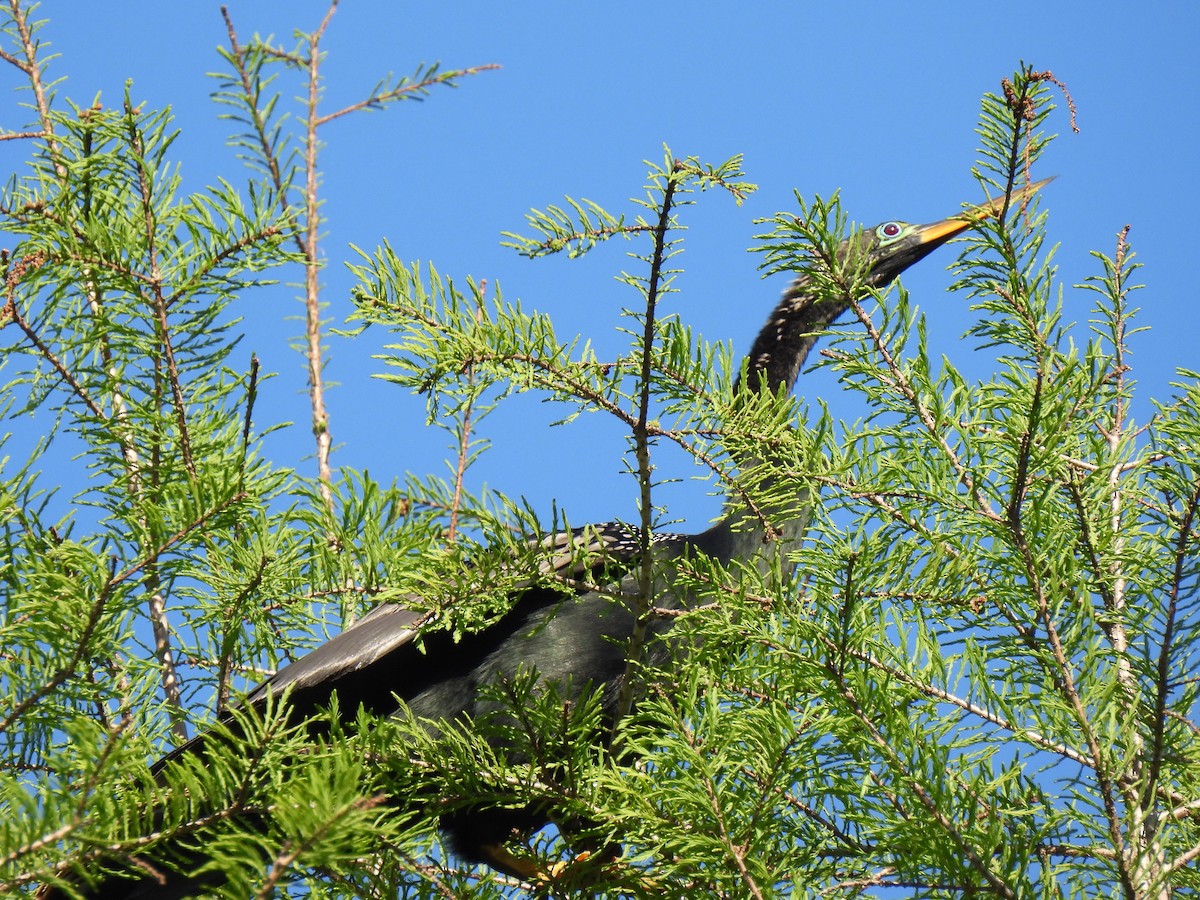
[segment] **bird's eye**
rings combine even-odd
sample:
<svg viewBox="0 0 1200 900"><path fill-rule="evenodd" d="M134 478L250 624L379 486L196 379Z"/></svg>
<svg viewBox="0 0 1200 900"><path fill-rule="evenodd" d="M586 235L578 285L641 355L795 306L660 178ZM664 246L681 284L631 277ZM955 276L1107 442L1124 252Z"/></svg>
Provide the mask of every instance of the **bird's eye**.
<svg viewBox="0 0 1200 900"><path fill-rule="evenodd" d="M888 238L893 238L901 234L902 228L900 224L894 222L890 222L880 226L879 231L881 237Z"/></svg>

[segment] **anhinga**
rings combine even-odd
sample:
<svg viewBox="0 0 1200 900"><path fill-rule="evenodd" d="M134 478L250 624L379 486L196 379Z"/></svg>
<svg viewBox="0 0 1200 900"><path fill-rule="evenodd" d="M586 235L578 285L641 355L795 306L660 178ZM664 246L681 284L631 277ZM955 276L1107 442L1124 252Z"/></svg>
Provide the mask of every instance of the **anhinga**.
<svg viewBox="0 0 1200 900"><path fill-rule="evenodd" d="M397 603L380 606L339 635L279 671L247 696L246 704L262 703L268 695L286 696L293 719L300 721L328 706L335 693L341 713L352 721L360 707L381 715L398 712L397 696L417 718L467 721L482 712L479 688L531 669L544 681L556 683L566 697L580 697L585 690L599 690L604 708L613 715L627 669L626 650L638 617L632 607L613 602L614 595L637 597L638 531L609 522L543 540L563 585L611 578L623 568L625 576L602 592L533 586L518 593L510 611L486 629L456 641L444 632L422 630L427 616ZM808 275L801 275L789 286L752 346L738 392L790 390L819 333L846 311L856 297L814 294ZM869 287L884 288L903 271L979 220L1008 207L996 201L926 226L891 221L855 234L841 245L838 254L856 259ZM545 809L530 808L470 809L443 816L439 824L454 852L467 861L484 863L518 878L531 879L542 875L536 864L504 849L514 833L528 834L549 822ZM692 535L655 535L651 545L656 565L699 553L721 564L760 562L774 551L760 526L731 500L722 519L706 531ZM131 870L132 881L110 876L87 889L92 897L118 900L183 898L215 882L211 873L200 880L153 865L166 882ZM804 526L801 503L791 522L773 522L774 535L796 540ZM688 596L673 596L669 584L654 604L665 607L687 607ZM205 750L203 733L167 758ZM1011 194L1008 203L1021 201L1042 186L1040 181ZM665 616L651 626L652 638L670 628ZM421 650L414 640L421 633Z"/></svg>

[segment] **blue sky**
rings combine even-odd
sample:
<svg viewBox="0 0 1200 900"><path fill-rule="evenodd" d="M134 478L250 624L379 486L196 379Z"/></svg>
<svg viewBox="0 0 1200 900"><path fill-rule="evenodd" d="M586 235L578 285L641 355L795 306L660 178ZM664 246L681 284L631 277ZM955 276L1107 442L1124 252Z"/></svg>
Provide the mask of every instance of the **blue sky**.
<svg viewBox="0 0 1200 900"><path fill-rule="evenodd" d="M624 245L603 248L585 259L530 262L500 247L500 232L521 229L525 212L570 196L591 198L615 212L631 211L626 198L641 194L646 159L660 160L662 146L715 163L741 152L758 193L740 208L712 193L686 213L685 275L668 303L708 339L731 339L742 354L772 306L784 281L760 281L750 247L757 218L794 207L793 189L808 197L840 189L844 208L858 222L938 220L979 196L971 178L979 100L1024 60L1066 82L1078 105L1079 134L1070 133L1064 103L1049 128L1060 135L1036 174L1060 176L1044 194L1069 320L1087 323L1090 298L1069 287L1100 270L1088 251L1112 252L1117 231L1128 223L1147 287L1134 296L1148 332L1134 337L1132 361L1146 419L1150 397L1166 399L1177 366L1200 369L1193 305L1197 176L1200 6L1187 2L1153 4L1135 15L1118 2L641 4L402 3L344 0L326 37L327 111L358 100L387 72L408 73L424 60L453 68L492 63L502 66L425 101L341 119L324 130L325 296L335 323L348 314L350 243L372 249L386 237L404 259L433 261L443 273L499 281L507 297L552 314L560 335L585 334L613 354L621 347L619 310L638 299L611 277L630 265ZM41 7L61 98L118 105L128 78L135 101L173 106L182 134L175 151L191 190L224 177L237 184L248 177L224 142L229 130L209 98L225 32L217 3L45 1ZM496 443L475 476L545 512L557 500L576 521L635 516L636 486L622 472L623 433L594 419L552 430L553 410L521 398L488 420L485 434ZM425 426L424 403L377 379L379 334L352 340L330 338L329 404L337 464L368 468L377 479L440 471L448 436ZM302 331L297 289L284 287L246 297L247 343L278 378L265 386L255 424L297 423L268 439L274 462L313 472L303 359L294 348ZM930 321L930 348L970 370L973 346L960 338L973 321L964 299L946 294L953 252L942 251L903 278ZM227 4L243 41L257 30L291 44L293 29L315 29L327 6L324 2L232 0ZM684 483L659 496L696 528L717 511L702 485ZM860 413L826 370L804 375L799 391L851 419ZM659 460L680 478L700 473L680 458ZM10 172L28 148L0 147ZM0 125L19 127L12 95Z"/></svg>

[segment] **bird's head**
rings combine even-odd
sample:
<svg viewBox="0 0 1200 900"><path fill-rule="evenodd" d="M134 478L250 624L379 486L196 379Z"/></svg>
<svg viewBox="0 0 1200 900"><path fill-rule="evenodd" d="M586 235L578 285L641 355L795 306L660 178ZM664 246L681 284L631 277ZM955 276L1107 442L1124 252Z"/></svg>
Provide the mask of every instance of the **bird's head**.
<svg viewBox="0 0 1200 900"><path fill-rule="evenodd" d="M785 292L752 346L744 379L737 382L756 390L765 384L770 390L791 389L805 360L818 335L871 289L883 289L905 270L943 244L983 220L1005 214L1010 207L1019 206L1051 179L1045 179L952 217L923 226L893 220L856 233L836 247L837 266L830 266L826 254L814 251L807 258L796 254L810 266L794 268L799 273ZM789 243L788 250L795 255L795 248Z"/></svg>
<svg viewBox="0 0 1200 900"><path fill-rule="evenodd" d="M1029 197L1052 179L1048 178L1025 186L1015 191L1006 198L1002 197L958 215L929 224L919 225L897 221L886 222L864 231L848 240L843 251L853 253L857 250L867 271L867 283L874 288L884 288L906 269L952 238L962 233L980 220L999 215L1005 210L1026 201Z"/></svg>

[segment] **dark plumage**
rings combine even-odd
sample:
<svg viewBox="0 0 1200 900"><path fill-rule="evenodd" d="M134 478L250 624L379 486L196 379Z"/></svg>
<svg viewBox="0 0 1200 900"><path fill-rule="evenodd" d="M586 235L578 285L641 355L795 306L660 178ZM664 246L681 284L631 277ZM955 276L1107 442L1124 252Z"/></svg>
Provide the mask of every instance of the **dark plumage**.
<svg viewBox="0 0 1200 900"><path fill-rule="evenodd" d="M623 577L603 594L582 589L575 594L532 584L514 596L512 609L489 628L455 642L447 633L424 632L424 653L417 650L414 639L425 623L423 615L399 604L381 606L337 636L279 672L248 695L245 703L259 704L271 690L278 697L287 689L290 706L298 720L327 705L335 693L344 716L353 717L360 705L381 715L396 712L396 695L419 717L447 721L479 713L479 686L514 676L520 667L533 667L542 679L559 683L567 694L577 696L589 685L600 688L605 710L613 714L627 666L624 649L635 626L635 611L612 600L613 592L637 596L638 532L626 526L608 523L545 539L550 571L579 583ZM740 392L791 389L818 333L849 308L851 296L813 296L808 278L802 275L789 287L753 344ZM773 524L775 541L768 541L756 519L731 502L722 521L696 535L656 535L651 547L657 565L686 554L702 554L720 563L769 562L781 543L799 538L804 526L801 502L793 515ZM956 217L925 226L886 222L843 243L840 253L861 255L870 286L885 287L902 271L971 225L968 217ZM443 818L442 826L456 854L528 879L538 873L532 863L509 854L502 846L514 830L525 833L547 823L543 809L506 809L462 812ZM183 876L171 876L165 886L148 879L124 881L109 878L90 895L115 900L183 898L202 885ZM666 584L654 598L657 606L680 607L689 604ZM168 756L204 751L204 734ZM667 632L669 617L652 620L652 635ZM976 210L976 217L996 214L998 204ZM571 546L583 544L591 551L586 557Z"/></svg>

